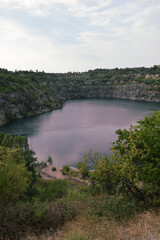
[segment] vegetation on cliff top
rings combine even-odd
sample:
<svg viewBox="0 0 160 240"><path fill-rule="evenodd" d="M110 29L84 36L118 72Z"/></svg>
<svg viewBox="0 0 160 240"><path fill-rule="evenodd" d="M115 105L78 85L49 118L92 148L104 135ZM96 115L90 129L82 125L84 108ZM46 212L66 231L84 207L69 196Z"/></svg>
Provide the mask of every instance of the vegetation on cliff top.
<svg viewBox="0 0 160 240"><path fill-rule="evenodd" d="M131 68L117 69L119 68L111 69L100 69L90 70L87 72L70 72L62 74L63 73L55 73L35 72L31 70L29 71L19 71L15 70L15 72L4 69L0 69L0 93L22 92L28 90L38 89L45 93L53 94L52 90L55 88L55 93L57 96L61 87L72 87L73 84L75 88L76 87L86 85L102 86L107 85L120 85L140 83L150 84L153 85L153 89L156 85L160 85L159 78L160 80L160 67L156 66L149 68L142 67L136 68Z"/></svg>

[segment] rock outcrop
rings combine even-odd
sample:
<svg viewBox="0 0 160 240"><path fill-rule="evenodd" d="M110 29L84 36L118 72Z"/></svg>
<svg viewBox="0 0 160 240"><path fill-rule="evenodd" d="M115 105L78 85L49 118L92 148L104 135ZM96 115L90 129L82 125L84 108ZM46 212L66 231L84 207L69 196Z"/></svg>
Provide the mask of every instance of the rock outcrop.
<svg viewBox="0 0 160 240"><path fill-rule="evenodd" d="M51 101L51 107L43 106L41 98L33 102L30 107L30 113L26 116L31 116L46 112L62 107L64 102L68 100L74 99L89 98L117 98L121 99L140 100L151 102L160 102L160 92L152 91L150 90L148 85L142 84L134 84L130 85L108 86L82 86L77 88L73 87L64 87L59 91L62 101L58 104L54 102L54 97ZM0 113L0 126L8 122L13 119L17 119L25 117L24 111L25 113L25 107L24 103L26 97L21 94L16 93L14 94L6 94L0 93L0 102L1 106ZM14 101L8 101L8 99L12 100L20 98L21 102L14 104L9 103Z"/></svg>
<svg viewBox="0 0 160 240"><path fill-rule="evenodd" d="M132 84L134 85L129 85L113 86L105 87L107 86L93 87L82 87L81 91L80 92L75 94L75 97L86 98L117 98L124 99L137 100L141 100L151 102L160 102L160 92L150 91L148 86L144 84Z"/></svg>

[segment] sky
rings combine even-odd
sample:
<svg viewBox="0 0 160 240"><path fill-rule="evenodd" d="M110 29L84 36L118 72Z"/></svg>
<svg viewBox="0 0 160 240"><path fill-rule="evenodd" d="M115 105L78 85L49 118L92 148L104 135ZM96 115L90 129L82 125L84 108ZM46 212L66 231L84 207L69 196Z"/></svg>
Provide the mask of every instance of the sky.
<svg viewBox="0 0 160 240"><path fill-rule="evenodd" d="M160 64L160 0L0 0L0 68L5 68L9 70L34 70L49 72L80 72L98 68L119 68L145 66L148 67Z"/></svg>

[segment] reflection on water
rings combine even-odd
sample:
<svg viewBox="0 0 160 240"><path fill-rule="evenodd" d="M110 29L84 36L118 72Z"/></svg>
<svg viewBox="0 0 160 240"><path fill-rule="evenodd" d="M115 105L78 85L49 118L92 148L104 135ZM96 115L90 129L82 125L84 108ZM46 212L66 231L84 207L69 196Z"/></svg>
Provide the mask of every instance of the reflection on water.
<svg viewBox="0 0 160 240"><path fill-rule="evenodd" d="M128 128L131 124L135 124L139 119L143 119L145 115L150 115L155 110L159 108L160 110L160 104L126 100L110 99L89 99L85 100L78 100L68 101L62 109L39 115L39 116L13 121L13 122L0 128L1 131L28 136L29 142L30 145L35 152L39 160L46 160L50 154L56 166L62 166L65 164L75 165L82 157L87 152L92 148L95 152L98 148L102 152L108 152L110 144L116 139L115 131L119 128Z"/></svg>

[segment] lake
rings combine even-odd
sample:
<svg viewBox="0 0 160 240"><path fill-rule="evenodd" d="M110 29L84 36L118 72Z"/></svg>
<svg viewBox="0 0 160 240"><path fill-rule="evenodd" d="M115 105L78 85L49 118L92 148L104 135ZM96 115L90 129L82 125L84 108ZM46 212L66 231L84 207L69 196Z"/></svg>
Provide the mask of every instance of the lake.
<svg viewBox="0 0 160 240"><path fill-rule="evenodd" d="M30 147L34 150L39 161L46 161L49 155L52 157L54 165L60 167L66 164L73 166L76 166L77 162L91 149L94 151L98 150L103 153L109 153L110 144L116 139L115 131L119 128L129 128L130 124L135 124L139 119L143 119L145 115L150 115L153 111L160 108L160 103L153 103L137 101L114 99L85 99L83 100L77 100L67 101L62 109L56 110L36 116L28 118L20 119L11 122L10 124L0 127L0 131L4 131L6 133L10 133L14 135L24 135L28 137Z"/></svg>

